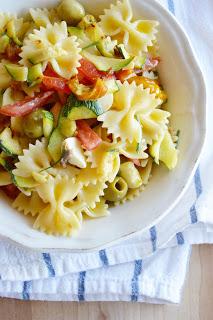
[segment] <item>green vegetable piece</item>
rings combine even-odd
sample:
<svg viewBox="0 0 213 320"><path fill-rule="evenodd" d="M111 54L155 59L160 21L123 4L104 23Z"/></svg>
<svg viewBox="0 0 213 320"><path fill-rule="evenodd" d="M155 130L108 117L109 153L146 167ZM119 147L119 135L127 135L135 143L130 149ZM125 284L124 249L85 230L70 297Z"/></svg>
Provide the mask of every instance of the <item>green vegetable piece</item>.
<svg viewBox="0 0 213 320"><path fill-rule="evenodd" d="M118 71L122 69L130 64L134 58L135 57L131 57L127 59L123 59L109 58L101 56L97 56L89 53L90 52L84 51L83 50L83 54L85 58L86 58L95 65L98 70L103 71L107 71L111 70L114 71Z"/></svg>
<svg viewBox="0 0 213 320"><path fill-rule="evenodd" d="M16 29L16 28L14 20L11 20L7 25L7 33L8 37L12 39L15 43L16 44L19 46L22 46L22 40L21 42L17 36Z"/></svg>
<svg viewBox="0 0 213 320"><path fill-rule="evenodd" d="M51 135L48 146L48 150L50 155L52 158L54 162L56 162L60 160L62 155L62 144L64 140L64 137L59 128L57 128L59 127L55 128Z"/></svg>
<svg viewBox="0 0 213 320"><path fill-rule="evenodd" d="M35 181L33 178L29 177L22 177L16 176L12 174L12 180L15 185L19 188L24 188L22 189L29 188L33 188L39 185L39 182Z"/></svg>
<svg viewBox="0 0 213 320"><path fill-rule="evenodd" d="M109 187L105 190L105 194L104 196L106 200L113 202L122 200L126 195L128 190L128 186L125 180L121 177L116 177L114 181L107 186Z"/></svg>
<svg viewBox="0 0 213 320"><path fill-rule="evenodd" d="M71 27L73 26L69 27L68 26L68 30L69 36L76 36L78 38L83 38L85 34L84 33L84 32L81 28L77 27Z"/></svg>
<svg viewBox="0 0 213 320"><path fill-rule="evenodd" d="M28 69L28 76L27 81L31 83L35 83L37 80L41 79L43 75L42 66L41 64L37 64L33 66Z"/></svg>
<svg viewBox="0 0 213 320"><path fill-rule="evenodd" d="M178 150L177 150L175 145L169 132L167 131L165 134L165 135L160 146L159 156L159 160L163 162L167 167L170 170L174 169L176 167L178 160Z"/></svg>
<svg viewBox="0 0 213 320"><path fill-rule="evenodd" d="M47 110L42 110L43 118L43 133L46 138L48 138L51 134L54 128L54 117L52 113L53 112L45 111Z"/></svg>
<svg viewBox="0 0 213 320"><path fill-rule="evenodd" d="M119 56L120 56L124 59L126 59L130 58L129 54L128 53L125 49L124 45L122 44L120 44L115 47L115 51L117 51Z"/></svg>
<svg viewBox="0 0 213 320"><path fill-rule="evenodd" d="M114 54L115 41L112 41L110 37L106 37L98 41L98 43L96 45L97 48L101 54L103 56L111 58L115 55Z"/></svg>
<svg viewBox="0 0 213 320"><path fill-rule="evenodd" d="M28 59L29 62L33 65L39 64L40 63L46 60L47 58L47 54L45 50L43 49L39 49L32 53L31 54Z"/></svg>
<svg viewBox="0 0 213 320"><path fill-rule="evenodd" d="M65 20L68 24L72 25L76 25L85 15L85 11L84 8L78 1L74 0L63 0L59 6L57 8L57 12L59 16L62 20Z"/></svg>
<svg viewBox="0 0 213 320"><path fill-rule="evenodd" d="M86 46L81 49L84 50L85 50L95 46L98 44L98 41L95 41Z"/></svg>
<svg viewBox="0 0 213 320"><path fill-rule="evenodd" d="M83 29L87 37L92 41L98 41L105 36L102 30L97 23L97 22L94 16L90 15L85 15L78 25L81 29Z"/></svg>
<svg viewBox="0 0 213 320"><path fill-rule="evenodd" d="M5 64L4 66L8 73L15 81L19 81L23 82L27 80L28 74L28 68L26 67L19 66L15 64Z"/></svg>
<svg viewBox="0 0 213 320"><path fill-rule="evenodd" d="M29 137L32 138L39 138L43 136L43 110L39 109L24 117L23 126L24 133Z"/></svg>
<svg viewBox="0 0 213 320"><path fill-rule="evenodd" d="M121 164L119 174L126 182L129 188L137 188L141 186L142 184L142 180L140 176L139 171L138 171L133 163L134 162L126 162Z"/></svg>
<svg viewBox="0 0 213 320"><path fill-rule="evenodd" d="M97 22L94 16L92 15L88 15L90 14L86 15L81 19L81 20L78 25L79 28L84 30L88 28L92 25L95 25Z"/></svg>
<svg viewBox="0 0 213 320"><path fill-rule="evenodd" d="M22 149L17 139L13 138L11 129L8 127L1 132L0 137L0 148L9 156L14 156L21 155L22 153Z"/></svg>
<svg viewBox="0 0 213 320"><path fill-rule="evenodd" d="M67 138L68 137L72 137L75 133L77 128L76 123L75 121L71 120L68 118L61 117L59 125L61 133Z"/></svg>
<svg viewBox="0 0 213 320"><path fill-rule="evenodd" d="M92 118L96 118L103 113L102 107L101 106L98 102L97 100L89 100L81 101L76 98L73 94L71 94L68 99L66 104L62 111L62 116L71 120L88 119Z"/></svg>
<svg viewBox="0 0 213 320"><path fill-rule="evenodd" d="M7 35L4 35L0 37L0 53L4 53L8 45L9 45L10 39Z"/></svg>

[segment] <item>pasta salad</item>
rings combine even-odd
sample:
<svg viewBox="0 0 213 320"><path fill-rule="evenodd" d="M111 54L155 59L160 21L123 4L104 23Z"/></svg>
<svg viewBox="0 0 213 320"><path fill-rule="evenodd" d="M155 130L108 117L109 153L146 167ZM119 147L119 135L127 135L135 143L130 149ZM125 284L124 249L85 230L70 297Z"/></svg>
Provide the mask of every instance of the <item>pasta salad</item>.
<svg viewBox="0 0 213 320"><path fill-rule="evenodd" d="M0 13L0 189L12 199L12 206L24 214L34 216L34 228L49 234L67 236L71 235L80 229L85 218L98 218L108 215L110 206L119 205L138 196L148 183L151 176L153 165L165 165L170 171L176 167L178 156L177 143L179 135L170 129L169 122L170 113L166 109L167 96L161 84L157 68L160 61L157 42L158 22L150 20L134 20L130 0L122 0L110 5L98 18L86 12L83 6L75 0L64 0L53 9L39 8L30 9L28 15L21 17L7 13Z"/></svg>

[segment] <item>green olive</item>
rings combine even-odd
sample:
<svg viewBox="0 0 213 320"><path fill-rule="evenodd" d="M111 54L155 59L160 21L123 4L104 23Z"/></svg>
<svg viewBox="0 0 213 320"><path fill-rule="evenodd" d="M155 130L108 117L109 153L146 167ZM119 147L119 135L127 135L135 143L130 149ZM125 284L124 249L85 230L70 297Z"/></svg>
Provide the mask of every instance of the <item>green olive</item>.
<svg viewBox="0 0 213 320"><path fill-rule="evenodd" d="M75 121L71 120L68 118L62 118L60 122L60 130L62 134L66 137L72 137L76 131L77 128L76 123Z"/></svg>
<svg viewBox="0 0 213 320"><path fill-rule="evenodd" d="M133 162L127 161L129 162L122 163L120 167L119 175L125 180L129 188L137 188L141 186L142 184L142 179L141 179L139 171L138 171Z"/></svg>
<svg viewBox="0 0 213 320"><path fill-rule="evenodd" d="M66 21L69 25L75 25L85 16L85 12L84 8L78 1L74 0L63 0L57 9L58 14L61 19Z"/></svg>
<svg viewBox="0 0 213 320"><path fill-rule="evenodd" d="M43 115L42 110L39 109L24 117L23 120L23 126L24 132L28 137L33 138L38 138L42 136L43 136Z"/></svg>
<svg viewBox="0 0 213 320"><path fill-rule="evenodd" d="M123 178L119 177L116 177L114 181L108 185L108 187L105 192L105 199L112 202L119 201L123 199L126 195L128 190L128 187L126 182Z"/></svg>

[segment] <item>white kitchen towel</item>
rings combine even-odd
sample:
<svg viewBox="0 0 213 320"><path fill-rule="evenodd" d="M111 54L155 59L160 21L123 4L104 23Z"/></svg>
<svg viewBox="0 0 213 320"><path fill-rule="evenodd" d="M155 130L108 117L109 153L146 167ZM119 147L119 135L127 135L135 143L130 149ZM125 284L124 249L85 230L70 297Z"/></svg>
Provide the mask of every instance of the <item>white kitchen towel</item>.
<svg viewBox="0 0 213 320"><path fill-rule="evenodd" d="M190 255L190 244L197 243L213 243L213 225L212 204L213 151L211 144L213 136L213 112L210 108L212 95L210 86L213 82L213 69L210 59L213 49L213 0L161 0L162 4L166 6L171 11L185 28L195 49L206 80L208 95L208 125L207 141L200 166L196 172L193 183L179 205L173 210L178 210L178 219L171 224L170 219L164 219L158 224L153 226L147 231L139 234L132 239L121 242L115 246L103 250L80 254L47 252L42 253L19 247L5 239L0 240L0 296L24 299L71 301L115 301L119 300L128 301L141 301L157 303L170 302L179 303L181 296L181 291L184 281Z"/></svg>

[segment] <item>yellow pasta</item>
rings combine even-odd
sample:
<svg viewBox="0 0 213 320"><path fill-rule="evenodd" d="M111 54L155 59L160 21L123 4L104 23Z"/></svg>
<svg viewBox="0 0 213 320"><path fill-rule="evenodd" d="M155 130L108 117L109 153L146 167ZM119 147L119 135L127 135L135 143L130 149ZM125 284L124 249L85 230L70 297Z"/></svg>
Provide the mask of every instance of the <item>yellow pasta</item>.
<svg viewBox="0 0 213 320"><path fill-rule="evenodd" d="M158 22L153 20L135 20L130 0L121 0L111 6L97 19L84 9L81 3L63 0L55 7L49 8L31 8L28 15L22 17L7 13L0 13L0 124L0 184L8 195L14 196L15 188L20 192L12 204L13 208L25 215L30 215L34 221L33 225L35 229L56 236L70 236L79 231L85 219L105 217L110 214L109 206L122 204L139 196L149 182L152 175L153 164L158 165L164 164L170 171L176 167L178 160L178 149L179 131L174 135L169 123L170 112L164 110L167 96L162 87L156 68L160 62L157 38Z"/></svg>
<svg viewBox="0 0 213 320"><path fill-rule="evenodd" d="M38 30L34 30L33 33L29 34L25 41L20 55L22 58L22 64L26 64L29 65L29 62L33 64L40 63L44 64L49 62L57 73L64 78L69 79L77 73L77 67L80 66L79 61L81 57L80 54L80 50L75 36L68 37L67 25L65 21L60 23L48 24L46 28L42 27Z"/></svg>
<svg viewBox="0 0 213 320"><path fill-rule="evenodd" d="M105 34L111 36L119 42L124 44L127 51L131 54L138 56L143 52L147 52L148 48L153 45L153 41L157 38L156 37L158 22L150 20L144 20L132 21L133 16L132 9L128 0L121 0L123 1L118 1L116 5L111 4L110 9L105 9L104 14L100 18L100 25Z"/></svg>

